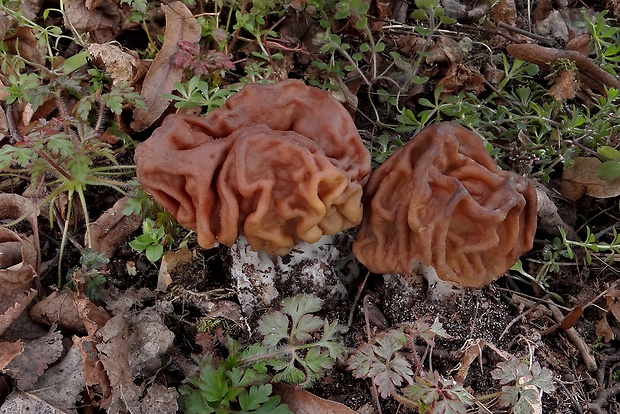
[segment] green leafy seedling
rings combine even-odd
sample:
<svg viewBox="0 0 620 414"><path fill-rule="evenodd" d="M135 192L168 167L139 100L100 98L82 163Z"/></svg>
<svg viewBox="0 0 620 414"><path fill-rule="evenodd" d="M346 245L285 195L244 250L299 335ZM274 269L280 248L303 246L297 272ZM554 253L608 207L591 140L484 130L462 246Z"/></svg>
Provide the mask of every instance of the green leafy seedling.
<svg viewBox="0 0 620 414"><path fill-rule="evenodd" d="M156 225L155 219L147 218L143 221L142 228L143 233L129 243L130 247L137 251L144 251L149 261L155 263L163 256L164 248L164 243L166 239L166 234L164 226Z"/></svg>
<svg viewBox="0 0 620 414"><path fill-rule="evenodd" d="M530 365L519 359L515 358L508 361L498 363L496 369L491 372L491 376L503 385L499 397L499 405L506 407L512 407L512 411L516 413L530 414L536 413L533 403L539 400L539 395L540 391L548 393L554 391L555 387L553 383L553 374L548 368L541 368L539 363L535 361Z"/></svg>
<svg viewBox="0 0 620 414"><path fill-rule="evenodd" d="M284 300L281 311L275 311L265 314L259 321L259 331L264 337L262 343L255 343L244 349L234 340L228 339L226 346L229 356L223 361L218 361L211 355L206 355L200 363L200 374L188 380L188 384L180 388L188 414L213 413L291 414L289 407L280 403L280 397L272 395L272 383L283 381L302 386L309 386L315 380L324 375L325 370L332 367L335 361L343 357L345 350L336 335L347 328L311 314L320 310L323 304L323 300L311 295L302 294Z"/></svg>
<svg viewBox="0 0 620 414"><path fill-rule="evenodd" d="M620 151L612 147L608 146L602 146L598 148L597 152L604 157L608 158L608 160L604 161L598 168L597 172L599 177L605 180L613 180L620 177Z"/></svg>
<svg viewBox="0 0 620 414"><path fill-rule="evenodd" d="M264 337L262 345L271 350L274 355L267 360L276 372L274 382L284 381L306 387L311 386L314 381L324 375L325 370L331 368L336 360L343 357L345 349L337 339L338 334L345 331L345 327L335 322L331 323L311 314L320 310L323 304L322 300L315 296L303 294L283 301L282 310L269 313L263 316L259 322L259 331ZM315 342L314 338L322 330L322 334L319 340Z"/></svg>

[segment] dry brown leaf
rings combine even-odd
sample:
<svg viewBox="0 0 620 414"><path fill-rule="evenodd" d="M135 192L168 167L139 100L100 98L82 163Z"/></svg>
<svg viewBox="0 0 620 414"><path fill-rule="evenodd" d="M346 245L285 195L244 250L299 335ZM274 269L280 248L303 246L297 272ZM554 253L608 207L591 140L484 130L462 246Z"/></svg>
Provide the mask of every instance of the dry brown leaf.
<svg viewBox="0 0 620 414"><path fill-rule="evenodd" d="M604 180L598 177L597 171L601 161L593 157L577 157L573 159L574 163L571 167L565 170L563 174L560 192L566 198L573 201L578 199L585 194L598 198L605 198L614 197L620 195L620 178L613 180Z"/></svg>
<svg viewBox="0 0 620 414"><path fill-rule="evenodd" d="M577 76L576 70L563 70L560 74L555 80L553 85L547 93L552 96L559 101L563 101L567 99L572 99L575 97L580 85Z"/></svg>
<svg viewBox="0 0 620 414"><path fill-rule="evenodd" d="M34 386L34 388L30 393L51 405L66 412L77 414L76 403L81 393L85 387L85 381L82 370L82 362L78 348L74 345L68 352L61 362L48 369L41 377Z"/></svg>
<svg viewBox="0 0 620 414"><path fill-rule="evenodd" d="M243 321L241 306L237 303L232 301L225 300L209 301L205 300L196 304L201 310L205 312L205 317L210 319L221 318L225 318L241 325Z"/></svg>
<svg viewBox="0 0 620 414"><path fill-rule="evenodd" d="M0 227L0 253L4 266L0 270L0 282L2 286L0 293L0 312L5 310L14 303L13 298L18 295L26 291L32 284L36 274L35 269L37 257L37 250L31 241L6 228Z"/></svg>
<svg viewBox="0 0 620 414"><path fill-rule="evenodd" d="M589 56L590 52L593 48L592 47L591 38L589 33L584 33L571 39L565 46L565 50L571 50L576 51L580 53L585 56Z"/></svg>
<svg viewBox="0 0 620 414"><path fill-rule="evenodd" d="M121 29L125 16L123 10L116 1L104 1L97 5L87 4L82 0L64 0L64 18L65 26L74 28L80 33L88 33L90 41L96 43L105 43L112 40Z"/></svg>
<svg viewBox="0 0 620 414"><path fill-rule="evenodd" d="M605 295L606 303L606 307L609 312L613 315L617 322L620 322L620 290L616 289L612 289Z"/></svg>
<svg viewBox="0 0 620 414"><path fill-rule="evenodd" d="M22 352L22 342L19 340L15 342L1 341L0 344L0 370L2 370L16 357Z"/></svg>
<svg viewBox="0 0 620 414"><path fill-rule="evenodd" d="M537 205L538 227L548 233L553 235L560 236L558 228L562 228L567 234L568 238L573 240L578 239L578 235L573 228L563 221L559 213L558 208L549 195L550 191L545 188L542 184L535 183L537 198Z"/></svg>
<svg viewBox="0 0 620 414"><path fill-rule="evenodd" d="M283 403L286 403L295 414L356 414L356 412L342 404L321 398L305 390L296 388L281 382L274 385L274 392L281 397Z"/></svg>
<svg viewBox="0 0 620 414"><path fill-rule="evenodd" d="M144 300L153 298L154 294L151 290L144 288L136 289L130 286L130 288L122 292L112 289L104 291L105 297L106 308L114 315L129 313L131 309L136 307L141 304Z"/></svg>
<svg viewBox="0 0 620 414"><path fill-rule="evenodd" d="M607 0L606 4L606 8L611 11L614 16L616 17L620 17L620 0Z"/></svg>
<svg viewBox="0 0 620 414"><path fill-rule="evenodd" d="M140 227L142 220L137 214L127 215L122 213L123 208L127 200L126 196L117 201L114 205L100 216L91 226L91 238L93 250L103 253L109 259L113 257L118 247L133 233Z"/></svg>
<svg viewBox="0 0 620 414"><path fill-rule="evenodd" d="M32 289L28 292L21 293L14 297L15 303L1 314L0 315L0 335L2 335L6 330L22 313L25 309L32 301L36 295L37 291Z"/></svg>
<svg viewBox="0 0 620 414"><path fill-rule="evenodd" d="M1 414L25 413L40 414L73 414L75 411L68 412L68 411L61 410L45 401L27 392L14 390L7 398L0 410Z"/></svg>
<svg viewBox="0 0 620 414"><path fill-rule="evenodd" d="M96 348L96 342L92 336L80 338L73 336L73 341L80 353L82 361L82 369L89 394L98 394L101 398L101 405L109 405L112 394L112 389L110 385L109 380L103 367L99 360Z"/></svg>
<svg viewBox="0 0 620 414"><path fill-rule="evenodd" d="M38 211L35 205L27 198L16 194L2 193L0 196L0 220L12 219L15 220L22 218L29 224L32 231L32 235L29 239L35 250L33 254L29 246L24 246L25 250L23 254L23 258L25 262L33 267L37 274L40 268L40 253L37 214L38 216ZM22 239L26 238L22 236Z"/></svg>
<svg viewBox="0 0 620 414"><path fill-rule="evenodd" d="M146 69L135 51L125 51L113 44L109 43L102 44L92 43L87 46L88 51L97 65L101 65L105 68L105 72L111 76L114 85L120 82L133 83L143 75Z"/></svg>
<svg viewBox="0 0 620 414"><path fill-rule="evenodd" d="M484 77L477 72L466 65L461 63L457 63L450 66L444 78L439 81L438 85L442 85L442 94L451 94L463 91L473 92L474 94L478 94L484 91Z"/></svg>
<svg viewBox="0 0 620 414"><path fill-rule="evenodd" d="M445 36L440 36L429 48L425 55L425 62L431 64L446 63L451 65L460 63L463 58L463 53L459 43L455 41L455 40Z"/></svg>
<svg viewBox="0 0 620 414"><path fill-rule="evenodd" d="M455 381L461 384L464 383L469 371L470 367L477 357L482 357L482 350L485 345L485 341L479 338L478 339L471 341L468 346L464 351L461 360L460 366L455 377Z"/></svg>
<svg viewBox="0 0 620 414"><path fill-rule="evenodd" d="M132 412L141 412L139 398L143 391L133 382L132 373L126 368L130 365L129 358L129 327L130 323L128 319L121 315L114 317L102 328L95 334L95 338L100 342L96 345L100 361L104 368L112 388L112 394L108 405L103 406L109 414L124 412L128 409Z"/></svg>
<svg viewBox="0 0 620 414"><path fill-rule="evenodd" d="M38 42L33 29L25 26L18 26L15 31L15 35L10 37L7 41L7 43L11 51L30 61L37 63L41 65L45 64L45 55L48 53L45 45Z"/></svg>
<svg viewBox="0 0 620 414"><path fill-rule="evenodd" d="M175 65L173 57L179 50L178 42L183 41L192 43L200 41L201 28L189 9L180 0L167 4L161 5L166 17L166 27L163 45L150 67L144 80L141 93L144 98L147 108L143 110L135 110L134 119L130 126L136 131L141 131L149 127L160 117L170 104L170 99L163 98L161 94L172 93L175 83L182 80L183 68Z"/></svg>
<svg viewBox="0 0 620 414"><path fill-rule="evenodd" d="M576 306L576 307L566 314L566 315L559 325L560 329L568 329L574 326L581 317L583 313L583 308L580 306Z"/></svg>
<svg viewBox="0 0 620 414"><path fill-rule="evenodd" d="M143 409L143 413L173 414L177 413L179 407L177 402L179 395L175 388L171 387L166 387L160 384L154 384L147 389L147 394L141 402Z"/></svg>
<svg viewBox="0 0 620 414"><path fill-rule="evenodd" d="M514 0L499 0L491 9L490 14L492 21L496 23L503 22L511 26L516 26L517 16L517 12L515 2Z"/></svg>
<svg viewBox="0 0 620 414"><path fill-rule="evenodd" d="M163 316L153 308L148 308L136 314L132 319L128 341L129 353L129 364L131 373L133 377L141 375L148 376L152 374L161 368L161 357L173 346L174 335L165 325L163 321Z"/></svg>
<svg viewBox="0 0 620 414"><path fill-rule="evenodd" d="M64 290L62 291L55 291L33 306L30 311L30 317L37 322L49 325L56 323L63 328L82 333L92 332L105 325L110 318L106 311L92 303L89 299L70 290Z"/></svg>
<svg viewBox="0 0 620 414"><path fill-rule="evenodd" d="M51 332L46 335L37 339L23 341L23 351L17 356L5 367L4 372L16 379L19 389L25 391L31 390L34 385L47 368L47 367L59 359L63 351L62 336L61 332Z"/></svg>
<svg viewBox="0 0 620 414"><path fill-rule="evenodd" d="M190 263L193 258L192 251L186 248L184 248L177 250L168 252L163 255L158 275L157 290L166 291L167 287L173 282L172 273L176 267Z"/></svg>
<svg viewBox="0 0 620 414"><path fill-rule="evenodd" d="M608 322L606 316L603 316L600 321L596 325L595 332L597 336L602 338L605 343L609 342L616 337Z"/></svg>

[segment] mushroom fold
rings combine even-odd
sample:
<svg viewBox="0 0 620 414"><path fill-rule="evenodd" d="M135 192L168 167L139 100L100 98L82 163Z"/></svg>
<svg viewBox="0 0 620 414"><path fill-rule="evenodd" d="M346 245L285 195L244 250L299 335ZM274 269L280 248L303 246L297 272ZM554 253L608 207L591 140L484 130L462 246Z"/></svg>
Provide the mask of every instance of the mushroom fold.
<svg viewBox="0 0 620 414"><path fill-rule="evenodd" d="M536 195L534 187L526 178L499 168L488 153L478 135L456 124L440 123L425 128L405 145L394 152L370 177L364 193L364 215L361 227L353 246L355 256L372 272L383 274L395 272L405 274L414 273L416 264L433 267L441 279L463 286L481 287L492 282L510 268L520 255L531 249L536 228Z"/></svg>
<svg viewBox="0 0 620 414"><path fill-rule="evenodd" d="M249 84L227 101L225 105L203 117L170 115L148 140L138 146L135 157L138 180L146 191L163 207L173 214L180 224L196 231L199 244L206 249L221 243L231 246L242 231L252 248L282 255L287 253L301 240L312 244L325 234L331 235L358 224L362 217L362 188L370 172L370 157L349 114L329 93L294 80L273 84Z"/></svg>

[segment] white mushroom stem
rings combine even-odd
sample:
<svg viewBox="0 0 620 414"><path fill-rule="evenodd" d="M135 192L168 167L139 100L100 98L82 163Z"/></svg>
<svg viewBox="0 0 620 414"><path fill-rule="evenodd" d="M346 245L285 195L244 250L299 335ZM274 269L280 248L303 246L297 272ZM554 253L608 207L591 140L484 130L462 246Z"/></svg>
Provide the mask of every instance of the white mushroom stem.
<svg viewBox="0 0 620 414"><path fill-rule="evenodd" d="M256 308L269 307L276 298L302 293L314 294L327 301L345 297L348 292L340 279L340 274L350 277L355 275L356 266L352 254L343 252L350 252L350 240L348 249L337 248L340 236L324 236L314 244L300 243L288 255L280 256L253 251L244 237L240 237L231 248L231 275L236 282L238 295L244 315L249 316L255 312Z"/></svg>
<svg viewBox="0 0 620 414"><path fill-rule="evenodd" d="M416 272L424 277L428 283L429 291L433 299L437 300L442 299L461 290L455 284L445 281L439 278L435 269L431 266L424 266L418 261L416 261L413 267Z"/></svg>

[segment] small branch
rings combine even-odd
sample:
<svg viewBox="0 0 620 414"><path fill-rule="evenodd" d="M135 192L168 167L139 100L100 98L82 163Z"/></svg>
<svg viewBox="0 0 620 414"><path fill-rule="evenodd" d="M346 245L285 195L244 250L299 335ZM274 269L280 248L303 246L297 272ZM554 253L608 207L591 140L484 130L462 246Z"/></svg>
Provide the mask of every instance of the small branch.
<svg viewBox="0 0 620 414"><path fill-rule="evenodd" d="M612 398L620 394L620 383L616 383L615 385L610 388L604 390L599 394L597 398L594 402L587 405L588 410L597 414L607 414L607 410L603 409Z"/></svg>
<svg viewBox="0 0 620 414"><path fill-rule="evenodd" d="M597 363L594 357L590 351L588 346L575 329L571 327L572 328L564 329L564 331L568 337L575 346L579 351L583 359L586 366L589 371L597 371ZM551 310L554 318L556 322L561 323L564 319L564 315L556 305L548 304L549 309Z"/></svg>
<svg viewBox="0 0 620 414"><path fill-rule="evenodd" d="M549 71L553 63L559 59L567 59L573 61L579 70L579 78L581 82L597 92L606 95L605 87L610 88L614 88L620 90L620 80L605 71L587 57L578 52L570 50L563 50L545 47L533 44L511 44L507 46L507 51L515 58L535 64Z"/></svg>

